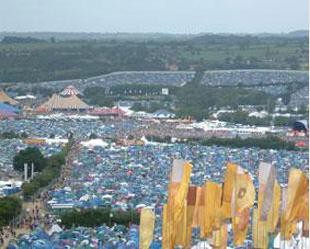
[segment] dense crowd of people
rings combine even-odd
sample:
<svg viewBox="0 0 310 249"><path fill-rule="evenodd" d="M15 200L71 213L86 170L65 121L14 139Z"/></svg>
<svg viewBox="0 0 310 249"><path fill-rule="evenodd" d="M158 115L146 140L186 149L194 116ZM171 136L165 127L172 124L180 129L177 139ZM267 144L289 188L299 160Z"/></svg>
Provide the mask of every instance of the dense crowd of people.
<svg viewBox="0 0 310 249"><path fill-rule="evenodd" d="M233 86L242 85L246 86L261 85L270 85L285 84L299 82L308 83L308 72L304 71L280 70L220 70L218 71L207 71L205 72L201 83L205 85L216 86Z"/></svg>
<svg viewBox="0 0 310 249"><path fill-rule="evenodd" d="M280 94L286 91L287 84L292 83L299 83L308 84L308 71L280 70L218 70L216 71L205 71L200 83L206 85L214 87L227 86L242 86L253 87L271 94ZM87 87L97 86L104 87L109 87L117 85L134 84L154 84L170 86L181 86L190 81L195 77L195 71L134 71L132 72L117 72L84 79L78 79L59 81L54 81L37 83L36 86L52 89L52 91L60 91L68 85L74 84L78 89L83 90ZM27 88L28 84L18 83L12 88ZM301 91L302 97L305 98L307 97L306 91Z"/></svg>
<svg viewBox="0 0 310 249"><path fill-rule="evenodd" d="M130 84L157 84L169 86L180 86L190 81L195 76L195 72L185 71L184 72L180 71L172 72L174 71L153 71L155 72L149 71L137 71L133 72L117 72L88 79L84 80L84 84L91 85L101 86L106 87L117 85Z"/></svg>
<svg viewBox="0 0 310 249"><path fill-rule="evenodd" d="M166 201L169 175L173 158L183 158L191 162L194 166L191 178L192 184L201 185L207 179L222 183L226 162L235 162L250 172L254 179L254 185L258 187L258 180L256 176L259 162L263 161L273 163L277 169L277 177L282 186L287 183L288 171L292 166L308 171L308 152L300 151L287 151L263 150L256 148L245 148L235 149L224 147L166 143L158 143L146 140L144 145L127 145L115 143L118 138L134 139L151 134L155 135L166 134L172 136L208 136L200 129L176 129L174 124L148 123L135 119L94 120L89 121L33 119L29 120L24 119L15 121L5 120L0 122L0 128L3 130L26 133L31 137L35 136L40 137L48 134L52 137L66 138L71 133L78 140L87 140L91 137L102 137L108 142L100 145L82 145L75 147L67 158L67 163L62 172L59 182L40 198L41 202L49 209L49 215L40 212L40 208L35 202L33 209L29 209L19 226L24 227L29 231L33 231L29 235L19 236L16 241L11 243L12 248L25 248L35 245L47 245L47 248L64 248L60 246L67 245L71 248L75 248L79 245L96 245L101 244L105 248L129 248L128 244L134 244L134 239L129 238L132 231L124 226L122 233L118 233L115 226L110 228L106 227L61 229L51 235L47 234L43 229L48 230L59 223L54 217L55 205L68 205L80 209L110 206L114 209L125 210L136 210L144 206L152 206L156 214L156 222L154 236L154 243L161 244L161 218L163 205ZM12 145L6 147L14 152L24 146L20 140L12 139L5 142L12 141ZM51 145L42 146L48 153L59 150L59 146ZM109 234L108 238L101 242L101 233Z"/></svg>
<svg viewBox="0 0 310 249"><path fill-rule="evenodd" d="M305 107L305 103L308 103L309 99L309 87L308 85L298 90L291 95L290 98L289 106L293 107L293 108L297 106L298 107L304 105Z"/></svg>

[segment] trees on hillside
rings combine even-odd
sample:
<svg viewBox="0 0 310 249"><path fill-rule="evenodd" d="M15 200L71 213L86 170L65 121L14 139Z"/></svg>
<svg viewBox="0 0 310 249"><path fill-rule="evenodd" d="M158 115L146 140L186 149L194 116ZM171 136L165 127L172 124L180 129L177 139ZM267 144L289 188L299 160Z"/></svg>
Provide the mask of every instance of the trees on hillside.
<svg viewBox="0 0 310 249"><path fill-rule="evenodd" d="M46 164L46 160L43 155L38 148L34 147L28 147L24 150L21 150L19 153L14 156L13 161L13 166L15 170L19 171L23 171L24 169L24 164L26 163L29 165L34 164L34 170L37 171L41 171L45 168Z"/></svg>
<svg viewBox="0 0 310 249"><path fill-rule="evenodd" d="M10 221L16 217L21 213L22 208L22 204L21 200L16 197L4 197L0 199L0 227L6 226L9 225Z"/></svg>

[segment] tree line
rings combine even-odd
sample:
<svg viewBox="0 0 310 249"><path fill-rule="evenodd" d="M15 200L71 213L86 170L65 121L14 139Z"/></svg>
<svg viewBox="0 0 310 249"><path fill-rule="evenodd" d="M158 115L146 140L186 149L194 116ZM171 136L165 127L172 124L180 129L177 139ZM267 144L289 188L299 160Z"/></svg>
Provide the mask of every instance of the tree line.
<svg viewBox="0 0 310 249"><path fill-rule="evenodd" d="M17 197L2 197L4 198L0 198L0 228L2 228L4 226L8 226L13 219L17 217L21 213L22 209L22 200Z"/></svg>
<svg viewBox="0 0 310 249"><path fill-rule="evenodd" d="M150 42L135 42L131 41L125 42L117 40L113 42L103 41L90 41L80 40L67 42L63 41L43 41L31 38L7 37L0 43L0 82L35 82L85 78L118 71L147 71L170 70L197 70L201 67L205 70L232 69L308 69L308 38L266 38L239 36L206 35L184 41Z"/></svg>
<svg viewBox="0 0 310 249"><path fill-rule="evenodd" d="M196 139L197 138L190 138L176 141L179 143L198 144L205 146L217 146L235 148L257 148L264 149L287 150L301 150L297 148L293 142L287 141L273 135L269 135L259 138L250 137L248 138L242 138L238 136L234 138L222 138L216 137ZM163 137L163 138L155 136L146 136L147 140L162 143L171 143L171 137L169 136Z"/></svg>
<svg viewBox="0 0 310 249"><path fill-rule="evenodd" d="M241 105L266 106L266 108L272 109L274 105L274 98L270 95L266 93L260 91L244 89L245 88L214 88L201 85L194 82L191 82L178 89L176 96L176 108L178 115L182 117L191 116L197 120L201 120L207 118L213 112L214 108L229 107L232 109L237 109ZM266 104L266 103L270 103L267 108Z"/></svg>
<svg viewBox="0 0 310 249"><path fill-rule="evenodd" d="M7 131L5 132L0 133L0 138L3 139L12 139L16 138L19 139L23 139L28 137L28 134L26 132L20 133L22 134L16 133L13 131Z"/></svg>

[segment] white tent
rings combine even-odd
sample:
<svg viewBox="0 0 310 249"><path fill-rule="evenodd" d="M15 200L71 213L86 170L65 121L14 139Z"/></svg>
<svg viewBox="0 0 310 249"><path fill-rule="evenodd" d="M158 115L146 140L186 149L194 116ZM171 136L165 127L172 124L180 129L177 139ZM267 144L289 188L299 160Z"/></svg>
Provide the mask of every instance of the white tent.
<svg viewBox="0 0 310 249"><path fill-rule="evenodd" d="M83 196L78 200L81 201L88 201L90 198L91 197L87 194Z"/></svg>
<svg viewBox="0 0 310 249"><path fill-rule="evenodd" d="M55 233L59 233L63 231L63 228L62 230L58 224L54 224L48 232L47 230L48 235L50 236Z"/></svg>
<svg viewBox="0 0 310 249"><path fill-rule="evenodd" d="M138 204L138 206L137 204L135 208L138 209L146 207L146 205L144 204Z"/></svg>
<svg viewBox="0 0 310 249"><path fill-rule="evenodd" d="M82 145L89 148L98 147L107 147L108 145L109 144L105 142L101 139L92 139L90 140L81 142Z"/></svg>
<svg viewBox="0 0 310 249"><path fill-rule="evenodd" d="M103 199L112 199L113 196L111 195L105 194L107 195L103 195L102 198Z"/></svg>
<svg viewBox="0 0 310 249"><path fill-rule="evenodd" d="M212 248L209 244L208 242L204 241L203 242L199 242L199 243L191 247L193 249L212 249Z"/></svg>

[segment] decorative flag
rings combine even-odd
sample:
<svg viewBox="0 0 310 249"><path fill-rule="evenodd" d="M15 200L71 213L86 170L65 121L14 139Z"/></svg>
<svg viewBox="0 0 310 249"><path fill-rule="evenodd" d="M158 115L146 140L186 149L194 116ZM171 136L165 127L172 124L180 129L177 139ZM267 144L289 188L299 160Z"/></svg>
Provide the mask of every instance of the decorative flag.
<svg viewBox="0 0 310 249"><path fill-rule="evenodd" d="M298 211L296 216L297 220L302 221L305 223L309 223L309 180L308 182L307 189L304 194L300 197L300 201L298 207Z"/></svg>
<svg viewBox="0 0 310 249"><path fill-rule="evenodd" d="M196 199L194 212L193 223L192 227L195 228L201 227L203 224L203 219L204 201L204 187L197 187L196 194Z"/></svg>
<svg viewBox="0 0 310 249"><path fill-rule="evenodd" d="M278 223L280 216L281 197L281 188L276 179L274 186L273 193L273 197L272 206L268 214L268 218L269 230L270 233L274 233Z"/></svg>
<svg viewBox="0 0 310 249"><path fill-rule="evenodd" d="M283 214L285 212L287 204L287 187L283 187L282 190L281 194L281 198L280 213Z"/></svg>
<svg viewBox="0 0 310 249"><path fill-rule="evenodd" d="M149 208L144 208L141 210L140 219L139 239L139 249L149 249L153 239L153 235L155 223L155 215L153 211Z"/></svg>
<svg viewBox="0 0 310 249"><path fill-rule="evenodd" d="M267 163L261 162L259 165L259 188L258 203L258 207L259 219L263 221L267 221L269 211L270 211L272 204L273 199L274 187L276 177L276 173L275 169L272 165Z"/></svg>
<svg viewBox="0 0 310 249"><path fill-rule="evenodd" d="M196 203L197 187L195 186L190 186L188 190L187 201L187 225L186 238L186 242L185 246L186 248L190 248L192 236L192 230L193 224L194 214Z"/></svg>
<svg viewBox="0 0 310 249"><path fill-rule="evenodd" d="M242 246L246 237L248 230L248 226L250 222L250 208L245 208L241 211L238 211L236 215L232 217L232 226L233 230L234 244L236 247L241 246Z"/></svg>
<svg viewBox="0 0 310 249"><path fill-rule="evenodd" d="M285 202L282 208L283 211L281 219L281 237L286 240L290 240L296 231L296 226L298 221L302 220L303 218L307 219L308 214L306 214L308 208L307 203L306 196L308 195L309 185L309 180L300 169L292 168L289 173L289 177Z"/></svg>
<svg viewBox="0 0 310 249"><path fill-rule="evenodd" d="M287 202L286 213L285 217L288 222L297 218L298 211L300 206L303 202L303 196L308 195L309 181L309 180L300 169L292 168L290 171L288 183L287 198Z"/></svg>
<svg viewBox="0 0 310 249"><path fill-rule="evenodd" d="M174 248L176 240L177 232L177 227L181 225L183 220L187 220L184 218L186 210L187 194L190 181L190 177L192 168L192 165L187 162L183 160L174 160L172 169L171 178L171 182L169 185L169 189L167 205L164 211L163 217L165 221L163 224L163 238L166 248ZM177 239L180 241L180 238Z"/></svg>
<svg viewBox="0 0 310 249"><path fill-rule="evenodd" d="M227 247L227 241L228 237L227 224L221 224L220 229L213 231L212 241L212 245L214 248L221 249L226 249Z"/></svg>
<svg viewBox="0 0 310 249"><path fill-rule="evenodd" d="M239 173L236 174L235 182L233 191L232 196L232 215L235 216L237 212L242 211L243 209L252 207L254 205L256 193L252 180L249 174L248 173L244 173L242 168L240 166L239 168Z"/></svg>
<svg viewBox="0 0 310 249"><path fill-rule="evenodd" d="M172 240L171 242L172 235L172 231L171 227L172 227L170 223L171 223L171 217L168 213L168 209L167 204L164 204L163 208L162 219L162 246L164 249L168 249L172 247L171 246Z"/></svg>
<svg viewBox="0 0 310 249"><path fill-rule="evenodd" d="M238 165L230 163L229 164L228 162L223 186L222 205L221 210L223 218L226 219L228 219L232 217L231 206L232 196L235 180L238 167Z"/></svg>
<svg viewBox="0 0 310 249"><path fill-rule="evenodd" d="M259 213L257 208L253 210L252 223L252 229L253 243L253 247L256 249L267 249L268 247L269 240L268 237L268 225L267 221L264 221L260 220L258 213Z"/></svg>
<svg viewBox="0 0 310 249"><path fill-rule="evenodd" d="M198 221L199 223L198 215L199 211L199 207L201 192L201 187L198 187L197 185L196 192L196 198L194 212L193 216L193 220L192 227L195 228L199 227Z"/></svg>
<svg viewBox="0 0 310 249"><path fill-rule="evenodd" d="M187 242L187 227L188 229L187 220L187 210L188 208L185 201L183 209L181 219L175 226L175 235L176 233L175 241L174 245L185 247Z"/></svg>
<svg viewBox="0 0 310 249"><path fill-rule="evenodd" d="M184 209L184 205L187 198L187 193L190 181L190 177L192 168L192 165L188 163L185 163L184 166L182 179L179 187L176 194L174 196L173 206L171 206L173 211L174 220L177 224L180 220L181 221Z"/></svg>
<svg viewBox="0 0 310 249"><path fill-rule="evenodd" d="M232 196L232 203L231 201L232 209L232 222L234 234L234 242L235 246L241 246L246 238L247 231L250 218L250 209L254 204L256 194L254 186L251 178L249 174L245 172L239 165L237 171Z"/></svg>
<svg viewBox="0 0 310 249"><path fill-rule="evenodd" d="M259 168L259 182L258 205L258 209L254 210L253 217L252 230L253 236L254 248L258 248L267 249L269 242L269 236L274 232L278 222L279 216L281 193L281 189L276 179L276 172L274 167L270 164L264 163L260 163Z"/></svg>
<svg viewBox="0 0 310 249"><path fill-rule="evenodd" d="M205 184L205 203L204 218L204 222L203 237L211 237L212 235L212 231L216 229L220 229L221 218L220 217L221 213L221 209L222 189L222 185L214 182L207 181Z"/></svg>

